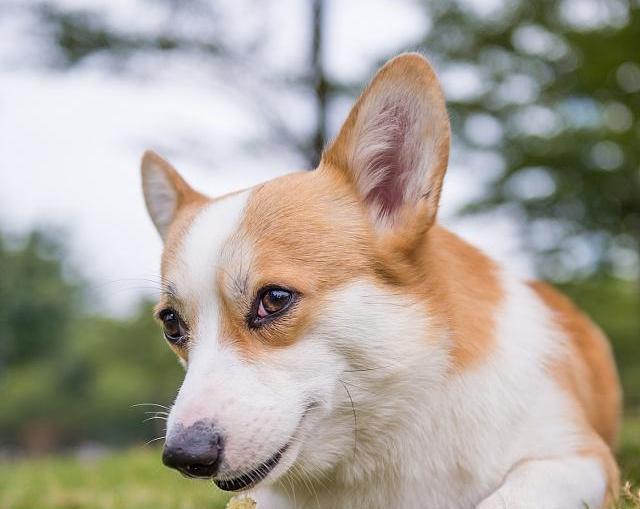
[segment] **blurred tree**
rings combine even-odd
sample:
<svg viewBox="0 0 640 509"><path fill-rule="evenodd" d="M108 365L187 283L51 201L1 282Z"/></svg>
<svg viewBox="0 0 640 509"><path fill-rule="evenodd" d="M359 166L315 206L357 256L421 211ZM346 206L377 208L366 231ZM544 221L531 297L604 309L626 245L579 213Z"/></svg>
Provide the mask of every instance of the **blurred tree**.
<svg viewBox="0 0 640 509"><path fill-rule="evenodd" d="M461 161L491 179L482 198L466 208L466 212L480 212L500 207L521 218L531 250L540 254L539 270L545 278L564 279L609 268L628 275L637 273L640 248L640 66L640 6L636 0L588 0L484 2L465 0L426 2L415 0L416 14L426 17L429 28L423 39L408 46L422 49L438 65L449 99L456 142L454 152ZM334 101L360 89L325 72L324 41L327 9L340 9L340 4L314 0L308 3L308 65L284 71L265 67L258 50L277 27L260 26L242 38L226 22L224 3L198 0L164 0L153 5L166 21L150 31L135 24L112 23L102 10L78 10L53 1L35 4L60 52L54 62L67 68L99 55L105 65L120 66L142 53L177 53L203 56L212 63L211 74L222 74L227 82L244 89L243 96L254 100L255 109L268 125L266 138L255 145L285 146L297 152L309 167L314 167L329 133L329 112ZM305 130L282 110L282 102L273 100L273 92L294 94L314 104L315 123ZM264 13L270 3L249 0L238 5ZM380 63L401 49L380 56Z"/></svg>
<svg viewBox="0 0 640 509"><path fill-rule="evenodd" d="M3 272L0 281L0 374L7 365L20 365L51 354L63 345L75 313L79 311L81 300L79 299L82 286L78 280L71 277L62 262L63 252L61 244L51 236L36 230L23 239L7 239L0 236L0 266Z"/></svg>
<svg viewBox="0 0 640 509"><path fill-rule="evenodd" d="M606 276L610 271L623 276L637 275L640 241L640 3L630 0L588 0L485 2L469 0L415 1L416 13L429 20L429 32L409 47L420 48L436 63L448 95L459 162L489 178L483 197L467 208L467 212L481 212L499 207L522 218L532 250L538 254L541 275L557 280L597 272L601 276L563 286L593 316L613 339L630 405L639 406L640 295L630 282ZM145 302L128 320L89 315L80 298L87 289L66 268L62 245L38 231L20 240L0 240L0 445L20 444L38 448L93 439L116 444L160 436L162 420L142 423L145 409L131 406L138 403L169 403L182 373L163 343ZM308 2L308 62L299 68L273 70L259 61L258 50L270 33L262 25L240 38L222 14L223 3L200 0L163 0L153 3L154 19L165 19L151 28L134 23L117 23L103 10L80 10L62 2L14 2L12 8L34 10L46 29L42 32L56 45L47 63L67 70L91 61L110 69L135 73L139 56L164 58L177 54L211 64L210 73L241 89L269 128L258 146L287 146L313 167L330 132L330 109L337 100L356 94L366 76L354 86L326 73L324 48L327 9L339 9L339 3L316 0ZM292 93L314 104L314 120L308 129L301 129L274 95L278 91ZM252 9L263 9L268 2L246 0Z"/></svg>
<svg viewBox="0 0 640 509"><path fill-rule="evenodd" d="M101 9L81 9L44 1L33 6L58 50L48 62L63 69L80 65L90 58L98 56L103 59L103 65L126 71L126 63L143 54L168 55L178 53L184 56L207 57L203 61L210 66L211 75L224 78L225 83L241 90L246 105L250 105L268 127L266 139L248 141L253 148L283 146L294 150L311 169L316 166L326 138L329 101L341 86L328 78L323 65L324 11L325 0L311 0L308 11L311 41L300 41L308 46L309 64L298 69L288 70L267 68L258 51L275 27L259 26L249 37L239 36L238 31L226 24L225 8L221 2L208 2L200 0L162 0L153 6L162 13L159 19L165 19L153 31L134 25L113 24ZM313 102L315 120L308 130L301 132L299 122L291 122L291 117L279 108L273 93L291 93ZM252 11L265 12L269 7L269 2L247 0L237 5Z"/></svg>
<svg viewBox="0 0 640 509"><path fill-rule="evenodd" d="M640 409L640 324L638 313L640 306L637 289L632 281L600 276L564 284L559 287L572 298L605 332L611 340L624 391L626 408L635 410L636 414Z"/></svg>
<svg viewBox="0 0 640 509"><path fill-rule="evenodd" d="M539 253L539 268L543 276L562 279L602 269L613 269L628 276L637 274L640 238L640 4L632 0L578 0L486 3L461 0L424 3L432 26L421 45L426 53L435 56L451 91L449 102L457 144L468 153L484 155L493 176L482 198L468 207L466 212L478 212L506 205L509 213L521 215L532 250Z"/></svg>
<svg viewBox="0 0 640 509"><path fill-rule="evenodd" d="M454 155L463 153L458 162L479 177L488 174L483 195L464 209L465 213L480 213L498 208L518 218L531 251L535 254L540 276L565 283L561 287L600 324L612 340L623 383L628 407L639 408L640 308L640 18L640 3L632 0L589 0L482 2L455 0L443 2L421 2L431 27L418 46L436 62L447 94L454 135Z"/></svg>
<svg viewBox="0 0 640 509"><path fill-rule="evenodd" d="M167 404L174 395L181 376L181 368L162 341L158 326L153 322L150 304L143 302L130 319L106 318L89 314L81 296L86 296L86 285L68 269L61 241L41 232L33 232L25 237L8 239L0 235L0 356L0 446L19 445L33 451L42 451L65 444L76 444L83 441L97 441L116 444L147 440L162 434L162 419L143 421L163 409L155 404ZM141 403L154 403L149 406L135 407Z"/></svg>

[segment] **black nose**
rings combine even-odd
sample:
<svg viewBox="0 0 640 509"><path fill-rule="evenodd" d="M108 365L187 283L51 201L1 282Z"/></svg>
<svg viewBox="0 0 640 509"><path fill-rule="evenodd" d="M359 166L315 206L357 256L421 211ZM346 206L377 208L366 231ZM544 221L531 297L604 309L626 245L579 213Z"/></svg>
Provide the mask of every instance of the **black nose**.
<svg viewBox="0 0 640 509"><path fill-rule="evenodd" d="M186 428L179 425L174 428L166 441L163 453L162 460L165 465L178 470L188 477L201 478L212 478L217 472L222 451L222 443L221 436L212 423L207 421L199 421Z"/></svg>

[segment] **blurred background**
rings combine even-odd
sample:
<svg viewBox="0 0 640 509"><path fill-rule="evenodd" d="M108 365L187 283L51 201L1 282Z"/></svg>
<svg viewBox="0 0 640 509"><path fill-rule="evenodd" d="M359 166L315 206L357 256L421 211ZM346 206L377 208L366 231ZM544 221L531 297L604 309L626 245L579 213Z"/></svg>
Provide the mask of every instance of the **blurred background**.
<svg viewBox="0 0 640 509"><path fill-rule="evenodd" d="M170 405L182 373L151 318L150 307L157 289L160 243L144 209L137 166L143 149L153 148L172 161L195 187L214 195L245 187L294 170L314 168L324 143L335 134L357 94L378 66L401 51L420 50L434 63L447 97L454 134L451 162L443 195L441 221L526 277L541 277L556 283L593 316L611 337L625 390L626 419L620 456L626 478L640 479L640 0L0 0L0 497L0 507L219 507L220 497L209 487L183 481L161 467L154 441L163 435L162 405Z"/></svg>

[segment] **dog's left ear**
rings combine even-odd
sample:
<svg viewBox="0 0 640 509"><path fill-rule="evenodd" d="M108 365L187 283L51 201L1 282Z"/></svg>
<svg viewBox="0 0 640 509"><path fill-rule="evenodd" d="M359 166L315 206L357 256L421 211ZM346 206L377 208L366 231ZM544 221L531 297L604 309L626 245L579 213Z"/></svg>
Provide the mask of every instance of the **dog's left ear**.
<svg viewBox="0 0 640 509"><path fill-rule="evenodd" d="M173 166L153 151L146 151L143 156L141 166L142 183L144 196L148 212L162 239L166 240L170 227L178 215L180 209L190 204L207 201L205 196L195 190L184 180Z"/></svg>
<svg viewBox="0 0 640 509"><path fill-rule="evenodd" d="M391 60L380 69L370 84L357 101L335 140L325 150L322 160L323 165L335 168L345 173L356 189L369 214L378 233L401 233L415 238L417 233L425 233L435 220L442 184L448 161L450 138L450 128L444 97L434 72L425 58L418 54L403 54Z"/></svg>

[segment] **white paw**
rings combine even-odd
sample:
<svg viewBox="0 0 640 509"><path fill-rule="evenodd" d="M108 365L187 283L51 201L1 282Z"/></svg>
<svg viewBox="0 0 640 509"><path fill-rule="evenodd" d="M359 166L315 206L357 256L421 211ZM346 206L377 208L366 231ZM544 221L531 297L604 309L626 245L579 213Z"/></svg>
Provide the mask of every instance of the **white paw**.
<svg viewBox="0 0 640 509"><path fill-rule="evenodd" d="M497 491L480 503L476 509L550 509L545 506L541 506L537 503L533 503L524 499L524 497L517 497L512 494L501 491Z"/></svg>

